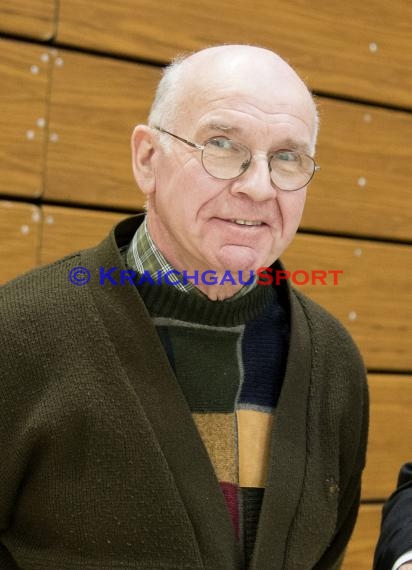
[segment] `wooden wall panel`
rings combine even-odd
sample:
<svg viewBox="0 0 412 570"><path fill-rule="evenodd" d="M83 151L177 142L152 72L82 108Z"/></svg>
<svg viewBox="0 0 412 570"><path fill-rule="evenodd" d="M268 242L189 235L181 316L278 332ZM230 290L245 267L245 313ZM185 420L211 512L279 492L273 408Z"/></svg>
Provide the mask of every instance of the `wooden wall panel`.
<svg viewBox="0 0 412 570"><path fill-rule="evenodd" d="M410 349L410 340L412 333L412 280L411 247L404 245L394 245L361 240L298 234L290 247L281 258L290 271L303 270L344 270L338 281L338 285L333 286L333 276L329 275L326 286L321 284L299 286L300 289L333 313L349 330L360 348L369 368L383 370L400 370L410 371L412 367L412 353ZM298 280L304 282L304 274L296 276Z"/></svg>
<svg viewBox="0 0 412 570"><path fill-rule="evenodd" d="M386 3L379 0L368 0L362 3L348 2L325 2L321 0L299 0L286 6L279 0L262 0L257 3L224 3L214 0L167 2L160 0L120 0L116 2L109 0L61 0L58 40L70 44L135 56L161 62L167 61L178 53L218 43L250 43L266 46L278 51L296 66L316 89L336 94L411 107L412 75L409 71L412 67L412 3L408 0L398 0Z"/></svg>
<svg viewBox="0 0 412 570"><path fill-rule="evenodd" d="M0 30L6 32L42 40L49 40L54 36L56 26L57 8L56 4L58 0L2 0L0 7Z"/></svg>
<svg viewBox="0 0 412 570"><path fill-rule="evenodd" d="M412 375L381 375L369 374L370 398L371 403L370 412L370 427L367 464L363 480L363 499L386 500L395 489L399 470L402 464L411 459L412 423Z"/></svg>
<svg viewBox="0 0 412 570"><path fill-rule="evenodd" d="M410 143L412 128L412 114L319 98L321 125L316 161L322 166L308 190L307 203L302 223L303 228L334 232L400 239L412 239L412 196L411 192L412 170L412 147Z"/></svg>
<svg viewBox="0 0 412 570"><path fill-rule="evenodd" d="M50 54L42 47L10 41L0 40L0 171L0 193L5 194L32 197L39 196L42 191L44 148L47 113L46 104L48 87Z"/></svg>
<svg viewBox="0 0 412 570"><path fill-rule="evenodd" d="M4 284L8 280L12 279L34 267L39 263L39 249L40 209L34 205L5 201L0 201L0 284Z"/></svg>
<svg viewBox="0 0 412 570"><path fill-rule="evenodd" d="M160 71L153 67L115 61L109 59L75 54L61 51L58 58L60 65L54 67L50 117L50 140L48 151L45 198L91 204L138 208L143 206L143 196L138 190L132 174L130 144L133 127L140 122L145 122L156 84L160 76Z"/></svg>
<svg viewBox="0 0 412 570"><path fill-rule="evenodd" d="M40 263L45 264L56 260L74 251L96 245L104 238L114 224L128 215L115 213L50 206L42 206L42 221Z"/></svg>
<svg viewBox="0 0 412 570"><path fill-rule="evenodd" d="M379 534L382 505L361 505L357 522L351 539L347 551L342 568L342 570L371 570L372 566L374 552Z"/></svg>

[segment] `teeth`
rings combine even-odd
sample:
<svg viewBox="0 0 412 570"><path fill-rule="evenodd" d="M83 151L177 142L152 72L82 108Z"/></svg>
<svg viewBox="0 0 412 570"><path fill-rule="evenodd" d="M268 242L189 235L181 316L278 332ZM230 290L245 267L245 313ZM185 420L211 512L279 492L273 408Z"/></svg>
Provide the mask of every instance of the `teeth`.
<svg viewBox="0 0 412 570"><path fill-rule="evenodd" d="M259 226L263 223L260 221L256 221L237 219L232 219L231 221L239 225L255 226Z"/></svg>

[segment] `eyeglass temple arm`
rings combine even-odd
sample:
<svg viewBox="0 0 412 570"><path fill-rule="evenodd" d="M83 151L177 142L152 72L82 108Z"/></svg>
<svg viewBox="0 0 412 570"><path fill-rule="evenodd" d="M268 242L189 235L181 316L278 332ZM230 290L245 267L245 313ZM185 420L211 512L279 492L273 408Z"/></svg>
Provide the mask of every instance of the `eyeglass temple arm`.
<svg viewBox="0 0 412 570"><path fill-rule="evenodd" d="M192 147L200 150L204 150L204 146L190 141L172 133L160 127L156 126L154 128L160 132L167 134L168 134L173 137L180 141L185 143Z"/></svg>

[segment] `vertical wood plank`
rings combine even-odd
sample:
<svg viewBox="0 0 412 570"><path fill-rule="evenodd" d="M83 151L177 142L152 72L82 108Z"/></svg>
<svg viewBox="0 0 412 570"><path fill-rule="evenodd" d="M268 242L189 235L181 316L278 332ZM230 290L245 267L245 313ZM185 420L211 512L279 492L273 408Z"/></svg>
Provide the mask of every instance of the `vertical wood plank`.
<svg viewBox="0 0 412 570"><path fill-rule="evenodd" d="M45 198L49 199L99 205L110 205L119 208L133 207L142 208L145 199L137 187L132 173L130 140L134 126L140 122L145 122L150 106L150 99L154 93L160 70L152 67L60 51L53 71L53 89L51 97L50 124L51 139L48 147Z"/></svg>
<svg viewBox="0 0 412 570"><path fill-rule="evenodd" d="M0 40L0 166L1 170L0 194L36 197L41 196L43 185L44 159L47 120L47 103L49 80L50 56L49 50L37 46L4 40Z"/></svg>
<svg viewBox="0 0 412 570"><path fill-rule="evenodd" d="M51 206L43 205L42 210L42 218L40 263L44 264L52 262L63 256L75 251L96 245L101 242L113 226L128 214L103 212L73 208Z"/></svg>
<svg viewBox="0 0 412 570"><path fill-rule="evenodd" d="M1 31L24 36L41 40L49 40L55 35L57 22L57 0L2 0L0 7L0 29Z"/></svg>
<svg viewBox="0 0 412 570"><path fill-rule="evenodd" d="M361 505L357 522L355 527L354 532L349 544L342 568L342 570L371 570L372 566L374 552L379 534L381 511L382 505Z"/></svg>
<svg viewBox="0 0 412 570"><path fill-rule="evenodd" d="M5 201L0 201L0 283L4 283L9 280L35 267L39 262L40 209L36 206L29 204Z"/></svg>
<svg viewBox="0 0 412 570"><path fill-rule="evenodd" d="M291 245L282 257L286 267L292 274L296 271L302 271L294 277L296 281L302 283L309 281L304 285L294 285L336 316L348 329L359 346L368 367L377 370L411 371L412 367L412 353L410 349L410 339L412 335L412 266L410 262L412 247L405 245L387 244L358 239L333 238L324 236L298 234ZM342 270L342 274L338 275L335 286L333 274L329 274L324 285L318 279L312 284L313 270L329 271Z"/></svg>
<svg viewBox="0 0 412 570"><path fill-rule="evenodd" d="M367 461L366 467L363 479L363 499L385 501L395 489L399 470L402 464L411 459L412 424L412 375L387 375L369 374L370 398L370 426Z"/></svg>

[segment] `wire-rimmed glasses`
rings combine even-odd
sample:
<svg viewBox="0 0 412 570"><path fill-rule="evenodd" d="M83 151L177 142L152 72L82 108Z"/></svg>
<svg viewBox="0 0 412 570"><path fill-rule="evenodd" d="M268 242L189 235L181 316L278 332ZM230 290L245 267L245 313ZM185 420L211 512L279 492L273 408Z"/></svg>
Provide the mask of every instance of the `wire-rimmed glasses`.
<svg viewBox="0 0 412 570"><path fill-rule="evenodd" d="M196 149L201 151L201 162L206 172L217 179L226 180L236 179L247 171L251 163L253 155L249 148L238 142L222 136L215 136L200 144L190 141L160 127L155 127L159 132L167 134L184 143ZM296 191L306 186L320 168L311 156L294 150L280 149L268 156L268 165L272 184L278 189L286 191Z"/></svg>

